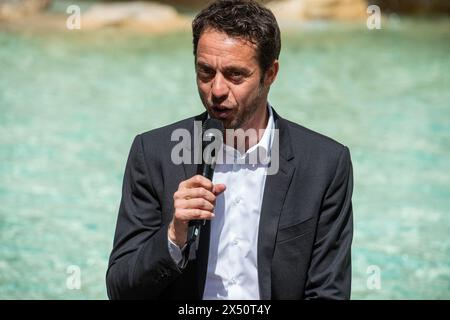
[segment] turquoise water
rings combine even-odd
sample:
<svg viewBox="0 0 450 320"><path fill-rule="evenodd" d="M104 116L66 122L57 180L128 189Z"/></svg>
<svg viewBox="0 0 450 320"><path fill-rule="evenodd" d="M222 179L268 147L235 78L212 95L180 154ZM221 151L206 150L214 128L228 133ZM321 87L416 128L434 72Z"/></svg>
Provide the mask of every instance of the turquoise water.
<svg viewBox="0 0 450 320"><path fill-rule="evenodd" d="M104 280L120 197L123 170L130 145L135 134L202 112L195 85L190 35L186 33L159 36L133 35L124 31L108 30L87 34L72 32L61 33L13 32L0 31L0 244L0 298L53 299L106 299ZM354 197L355 233L353 251L353 299L450 299L450 243L449 239L450 183L450 20L401 20L384 25L382 30L369 31L362 25L311 24L284 34L280 74L271 92L270 101L281 115L334 138L349 146L353 158L355 182ZM81 273L81 289L71 291L66 285L69 265L79 266ZM381 278L380 289L371 289L367 286L369 266L378 266Z"/></svg>

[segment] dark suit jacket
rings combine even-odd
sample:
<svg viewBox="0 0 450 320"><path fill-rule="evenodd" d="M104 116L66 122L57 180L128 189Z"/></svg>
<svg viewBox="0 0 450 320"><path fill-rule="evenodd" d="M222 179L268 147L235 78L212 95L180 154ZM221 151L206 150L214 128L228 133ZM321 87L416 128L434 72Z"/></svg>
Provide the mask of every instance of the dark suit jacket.
<svg viewBox="0 0 450 320"><path fill-rule="evenodd" d="M353 229L351 196L353 187L352 166L348 148L331 139L282 118L274 111L275 126L279 129L279 170L277 174L267 176L260 218L257 250L260 299L310 299L314 298L345 299L350 298L351 282L351 246ZM171 142L171 133L178 128L184 128L190 131L193 137L194 120L202 121L206 116L206 112L199 116L141 134L134 139L125 170L122 197L119 211L113 248L106 277L108 295L112 299L201 299L203 293L206 276L209 242L209 222L202 230L196 261L191 259L185 269L180 270L171 257L168 248L168 227L174 211L173 196L180 182L196 174L196 164L175 165L171 160L171 150L179 141Z"/></svg>

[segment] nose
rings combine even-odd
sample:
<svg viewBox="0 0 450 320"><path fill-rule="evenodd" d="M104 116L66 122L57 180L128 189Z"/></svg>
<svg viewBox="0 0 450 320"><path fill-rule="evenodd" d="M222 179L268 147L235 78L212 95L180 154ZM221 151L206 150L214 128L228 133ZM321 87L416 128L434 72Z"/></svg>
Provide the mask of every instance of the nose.
<svg viewBox="0 0 450 320"><path fill-rule="evenodd" d="M219 101L224 99L227 98L229 91L228 85L222 74L218 72L219 73L216 73L215 77L211 85L212 86L211 91L213 100Z"/></svg>

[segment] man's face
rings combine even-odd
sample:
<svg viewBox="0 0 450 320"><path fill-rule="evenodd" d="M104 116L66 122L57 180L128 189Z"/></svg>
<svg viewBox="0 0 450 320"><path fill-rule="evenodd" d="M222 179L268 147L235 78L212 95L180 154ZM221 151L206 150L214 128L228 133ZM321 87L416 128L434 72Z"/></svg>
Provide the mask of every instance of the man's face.
<svg viewBox="0 0 450 320"><path fill-rule="evenodd" d="M256 128L261 121L260 117L265 117L265 109L267 101L267 96L270 85L276 76L270 77L261 83L262 74L257 59L257 47L250 42L237 38L230 37L224 33L209 29L203 32L198 42L196 66L197 84L201 100L211 117L222 120L225 128L241 129Z"/></svg>

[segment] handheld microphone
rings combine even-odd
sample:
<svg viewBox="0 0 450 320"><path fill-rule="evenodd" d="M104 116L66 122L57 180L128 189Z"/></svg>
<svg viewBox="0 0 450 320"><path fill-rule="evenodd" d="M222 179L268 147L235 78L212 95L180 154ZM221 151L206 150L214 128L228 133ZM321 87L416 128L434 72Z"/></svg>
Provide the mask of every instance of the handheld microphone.
<svg viewBox="0 0 450 320"><path fill-rule="evenodd" d="M205 120L202 127L202 162L198 168L198 173L212 181L218 154L216 154L216 149L218 152L222 145L223 139L223 133L224 129L223 124L220 120L210 118ZM188 245L192 243L199 237L201 226L205 224L207 220L190 220L187 241Z"/></svg>

